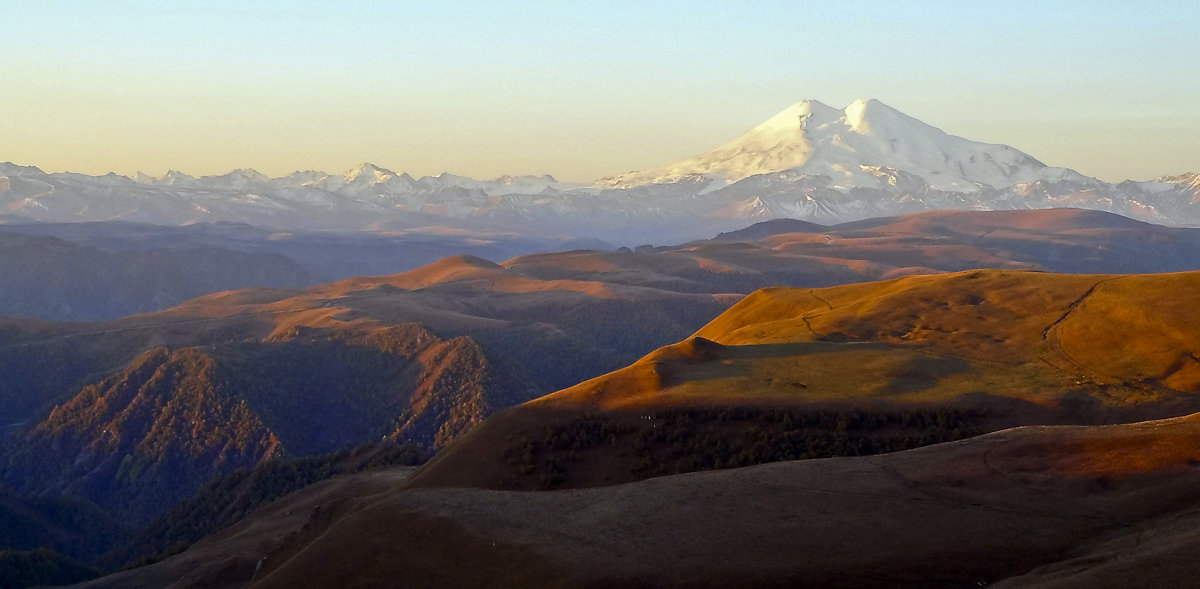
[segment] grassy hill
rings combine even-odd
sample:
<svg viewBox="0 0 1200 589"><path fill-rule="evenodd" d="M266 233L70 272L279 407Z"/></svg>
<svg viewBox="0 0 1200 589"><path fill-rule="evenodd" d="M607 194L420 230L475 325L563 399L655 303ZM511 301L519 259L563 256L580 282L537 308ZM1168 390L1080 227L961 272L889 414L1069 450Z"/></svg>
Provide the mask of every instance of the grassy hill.
<svg viewBox="0 0 1200 589"><path fill-rule="evenodd" d="M874 453L947 440L1017 425L1041 423L1116 423L1200 412L1200 364L1192 357L1200 347L1200 315L1186 298L1168 295L1200 288L1200 273L1128 276L1061 275L1016 271L982 270L818 289L770 288L751 294L685 341L655 351L632 365L503 412L442 453L412 480L414 485L531 489L553 487L584 487L636 480L651 476L793 458Z"/></svg>

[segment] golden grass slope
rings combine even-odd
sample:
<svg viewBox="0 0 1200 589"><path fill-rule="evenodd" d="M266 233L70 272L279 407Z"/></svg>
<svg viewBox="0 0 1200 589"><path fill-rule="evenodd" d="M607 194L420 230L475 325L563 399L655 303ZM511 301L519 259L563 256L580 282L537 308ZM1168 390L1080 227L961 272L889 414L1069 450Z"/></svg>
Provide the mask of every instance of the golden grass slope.
<svg viewBox="0 0 1200 589"><path fill-rule="evenodd" d="M805 400L859 397L941 400L976 390L991 393L1003 391L984 386L992 376L1022 377L1030 383L1106 391L1105 403L1123 401L1112 387L1133 388L1123 400L1132 405L1148 400L1140 396L1199 392L1200 310L1185 294L1200 286L1200 273L1121 276L1058 275L1032 272L982 270L945 275L923 276L821 289L769 288L751 294L697 332L695 338L655 351L630 367L535 401L532 404L579 403L605 409L708 398L723 400ZM1017 396L1034 399L1045 393L1033 387Z"/></svg>
<svg viewBox="0 0 1200 589"><path fill-rule="evenodd" d="M1146 380L1175 383L1178 389L1195 393L1197 384L1190 380L1200 343L1200 310L1188 294L1200 285L1200 273L1115 276L1060 275L996 271L974 271L949 275L911 277L885 283L852 285L821 290L767 289L752 294L696 334L726 344L752 345L765 343L843 339L894 343L966 359L1015 364L1041 360L1103 379Z"/></svg>
<svg viewBox="0 0 1200 589"><path fill-rule="evenodd" d="M536 440L591 414L634 425L669 408L760 407L875 411L955 408L979 413L983 431L1037 423L1115 423L1174 416L1200 411L1195 354L1200 353L1200 310L1181 294L1200 288L1200 273L1127 276L1060 275L1023 271L983 270L819 289L769 288L753 293L705 326L692 338L651 353L630 366L502 412L436 457L413 481L413 485L539 488L536 482L514 473L509 440L523 436ZM644 478L634 466L645 452L622 443L571 452L594 474L564 480L565 486L591 486Z"/></svg>

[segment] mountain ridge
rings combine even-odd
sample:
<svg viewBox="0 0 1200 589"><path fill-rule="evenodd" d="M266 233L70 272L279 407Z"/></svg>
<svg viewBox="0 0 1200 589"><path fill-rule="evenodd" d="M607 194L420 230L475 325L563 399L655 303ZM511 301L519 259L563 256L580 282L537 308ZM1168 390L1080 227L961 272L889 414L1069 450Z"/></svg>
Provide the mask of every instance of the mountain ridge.
<svg viewBox="0 0 1200 589"><path fill-rule="evenodd" d="M631 246L646 243L679 243L742 227L747 220L786 217L827 224L930 210L1011 210L1073 207L1107 211L1151 222L1176 225L1200 225L1200 182L1195 174L1164 175L1154 180L1108 183L1062 167L1051 167L1016 148L957 137L874 99L856 101L840 110L813 100L793 104L731 141L690 159L600 180L590 185L559 182L550 175L502 176L493 180L477 180L448 173L417 178L367 162L341 175L309 170L271 179L247 169L197 178L173 171L158 179L140 173L133 179L116 175L48 174L35 167L0 162L0 175L8 177L9 188L0 193L4 213L35 222L121 220L170 225L233 221L281 230L502 231L527 235L589 237Z"/></svg>
<svg viewBox="0 0 1200 589"><path fill-rule="evenodd" d="M381 438L436 448L468 430L493 411L526 400L542 390L523 373L487 351L467 336L442 339L416 324L379 327L361 335L349 330L294 329L259 342L151 348L118 371L86 386L8 440L0 450L0 475L21 494L60 494L86 498L126 521L141 521L160 514L216 476L291 456L315 456Z"/></svg>

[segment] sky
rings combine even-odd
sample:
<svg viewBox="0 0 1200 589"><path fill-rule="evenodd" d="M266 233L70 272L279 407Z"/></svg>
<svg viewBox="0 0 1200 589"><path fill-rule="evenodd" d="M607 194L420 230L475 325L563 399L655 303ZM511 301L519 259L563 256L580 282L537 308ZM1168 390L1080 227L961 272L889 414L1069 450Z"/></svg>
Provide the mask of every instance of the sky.
<svg viewBox="0 0 1200 589"><path fill-rule="evenodd" d="M421 177L446 171L475 177L551 173L561 180L586 182L695 155L722 144L797 101L811 98L840 108L859 98L875 98L956 136L1013 146L1045 162L1109 180L1146 179L1200 169L1200 6L1193 1L1119 2L990 1L856 2L534 2L530 1L452 2L225 2L0 0L0 160L60 171L164 174L170 168L201 176L249 166L272 176L309 168L339 173L366 161Z"/></svg>

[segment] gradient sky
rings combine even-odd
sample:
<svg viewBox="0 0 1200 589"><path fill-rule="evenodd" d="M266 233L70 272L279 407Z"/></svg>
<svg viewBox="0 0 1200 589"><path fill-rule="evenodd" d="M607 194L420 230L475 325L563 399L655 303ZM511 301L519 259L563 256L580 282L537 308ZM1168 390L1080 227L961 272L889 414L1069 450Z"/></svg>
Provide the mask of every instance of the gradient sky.
<svg viewBox="0 0 1200 589"><path fill-rule="evenodd" d="M673 161L717 146L797 101L810 97L840 108L857 98L875 98L948 132L971 139L1012 145L1052 165L1069 167L1107 180L1142 179L1200 169L1200 10L1194 0L1183 2L1054 2L606 2L132 2L0 1L0 159L56 171L163 174L169 168L203 176L248 166L276 176L301 168L341 172L365 160L418 176L446 171L489 179L504 173L551 173L564 180L584 181Z"/></svg>

